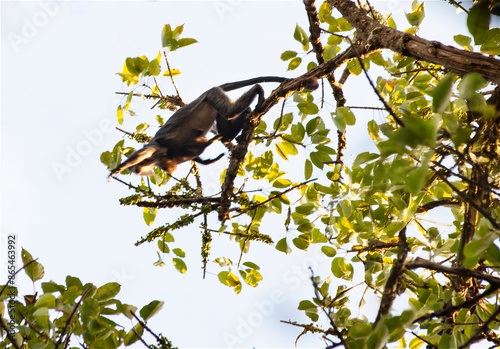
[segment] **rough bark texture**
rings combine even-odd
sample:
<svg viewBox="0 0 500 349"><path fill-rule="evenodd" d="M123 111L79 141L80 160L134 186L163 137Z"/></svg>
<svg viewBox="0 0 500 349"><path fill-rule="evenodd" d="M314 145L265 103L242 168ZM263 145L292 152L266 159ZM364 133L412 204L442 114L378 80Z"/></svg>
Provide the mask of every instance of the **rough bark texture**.
<svg viewBox="0 0 500 349"><path fill-rule="evenodd" d="M451 46L447 46L435 41L430 41L383 25L368 17L368 13L364 10L357 7L353 2L344 0L329 0L330 5L337 9L348 22L358 30L357 39L364 42L365 47L374 47L378 49L388 49L406 56L412 57L419 60L441 65L455 73L462 74L474 72L480 74L488 81L496 83L500 83L500 61L491 57L478 53L455 48Z"/></svg>

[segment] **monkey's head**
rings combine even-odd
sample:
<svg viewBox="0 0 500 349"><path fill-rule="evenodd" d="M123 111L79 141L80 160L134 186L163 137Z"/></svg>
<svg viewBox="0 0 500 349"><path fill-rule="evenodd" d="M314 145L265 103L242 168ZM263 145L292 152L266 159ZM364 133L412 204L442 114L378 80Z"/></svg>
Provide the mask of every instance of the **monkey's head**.
<svg viewBox="0 0 500 349"><path fill-rule="evenodd" d="M305 88L308 90L312 91L316 90L319 86L318 79L316 77L312 77L309 81Z"/></svg>

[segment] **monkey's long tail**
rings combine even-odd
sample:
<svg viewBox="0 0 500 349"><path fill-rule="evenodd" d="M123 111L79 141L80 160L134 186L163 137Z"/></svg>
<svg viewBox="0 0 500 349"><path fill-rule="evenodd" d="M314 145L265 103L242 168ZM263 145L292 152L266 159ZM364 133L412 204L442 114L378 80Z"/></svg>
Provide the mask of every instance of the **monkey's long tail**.
<svg viewBox="0 0 500 349"><path fill-rule="evenodd" d="M288 78L273 76L262 76L264 77L259 77L246 80L239 81L228 83L223 84L219 86L222 90L226 91L230 91L236 89L259 83L270 82L276 82L281 83L287 80L289 80Z"/></svg>

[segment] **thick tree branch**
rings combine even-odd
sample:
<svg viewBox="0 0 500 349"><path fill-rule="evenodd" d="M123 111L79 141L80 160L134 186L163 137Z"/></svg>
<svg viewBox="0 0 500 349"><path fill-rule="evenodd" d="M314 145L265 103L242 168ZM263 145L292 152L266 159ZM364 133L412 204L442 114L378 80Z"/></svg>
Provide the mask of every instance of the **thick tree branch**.
<svg viewBox="0 0 500 349"><path fill-rule="evenodd" d="M357 29L357 39L363 41L366 46L375 47L379 49L386 48L403 55L427 62L441 65L454 72L460 74L464 74L473 72L481 75L488 81L500 84L500 60L478 53L455 48L451 46L447 46L435 41L431 41L385 26L370 18L365 10L358 8L351 0L328 0L331 6L335 7L349 23Z"/></svg>
<svg viewBox="0 0 500 349"><path fill-rule="evenodd" d="M406 264L406 269L412 269L423 268L440 272L444 273L471 277L489 282L492 285L496 287L500 287L500 278L489 275L479 271L475 270L468 269L464 267L449 267L436 263L417 257L416 259Z"/></svg>
<svg viewBox="0 0 500 349"><path fill-rule="evenodd" d="M245 121L242 133L238 138L238 143L232 153L222 188L221 199L221 205L219 209L219 219L222 223L229 218L228 214L231 200L234 188L234 182L240 165L248 151L248 147L252 139L253 134L261 119L267 112L283 98L290 96L293 92L301 90L307 87L313 78L321 78L326 76L348 60L357 56L352 48L349 48L334 58L312 69L306 73L296 78L285 81L278 88L273 91L263 103L260 110L252 112Z"/></svg>

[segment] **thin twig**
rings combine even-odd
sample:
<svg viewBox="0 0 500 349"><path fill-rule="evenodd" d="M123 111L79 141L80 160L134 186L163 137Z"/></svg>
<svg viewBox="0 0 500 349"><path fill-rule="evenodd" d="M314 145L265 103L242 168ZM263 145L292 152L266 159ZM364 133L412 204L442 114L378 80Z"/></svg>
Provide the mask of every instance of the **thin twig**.
<svg viewBox="0 0 500 349"><path fill-rule="evenodd" d="M146 348L150 348L150 346L145 341L142 337L142 336L137 333L133 327L132 326L132 331L138 338L146 347Z"/></svg>
<svg viewBox="0 0 500 349"><path fill-rule="evenodd" d="M473 343L480 339L480 336L482 333L490 331L489 326L492 321L497 321L497 317L500 313L500 307L496 307L498 308L495 310L484 324L478 328L475 332L460 348L460 349L464 349L467 348Z"/></svg>
<svg viewBox="0 0 500 349"><path fill-rule="evenodd" d="M151 334L153 335L158 342L158 343L162 343L163 342L159 336L155 333L141 320L136 316L135 312L131 310L130 312L135 319L139 322L141 326L145 329Z"/></svg>
<svg viewBox="0 0 500 349"><path fill-rule="evenodd" d="M480 213L491 223L494 229L499 230L500 230L500 224L487 212L480 206L474 202L474 200L470 198L456 187L443 175L442 175L438 172L437 172L441 179L455 192L463 199L466 201Z"/></svg>
<svg viewBox="0 0 500 349"><path fill-rule="evenodd" d="M169 63L167 56L167 53L165 49L164 51L164 55L167 65L167 66L171 80L178 97L181 98L173 77ZM182 102L182 99L181 100Z"/></svg>
<svg viewBox="0 0 500 349"><path fill-rule="evenodd" d="M447 307L431 313L422 316L413 321L413 323L418 323L430 319L437 317L441 317L446 316L453 313L458 310L466 308L469 308L475 304L476 304L482 299L496 292L499 288L498 284L497 286L493 285L482 293L468 300L454 306Z"/></svg>
<svg viewBox="0 0 500 349"><path fill-rule="evenodd" d="M329 320L331 326L334 334L340 341L340 342L344 347L345 349L349 349L349 344L345 341L344 337L334 322L333 318L332 318L327 310L323 307L321 307L321 308ZM310 279L311 279L314 289L316 297L320 302L322 301L322 297L319 291L319 286L315 280L314 277L313 271L311 267L309 267L310 270L312 275Z"/></svg>
<svg viewBox="0 0 500 349"><path fill-rule="evenodd" d="M389 276L386 283L376 319L373 325L373 329L375 327L385 314L389 312L396 297L397 290L400 282L400 279L404 272L405 268L405 264L408 253L408 247L406 239L406 225L399 233L398 249L397 260L392 268Z"/></svg>
<svg viewBox="0 0 500 349"><path fill-rule="evenodd" d="M9 339L11 344L16 348L14 349L21 349L21 348L17 343L11 336L9 330L5 324L4 323L3 319L0 319L0 325L2 329L6 332L6 338L8 338Z"/></svg>
<svg viewBox="0 0 500 349"><path fill-rule="evenodd" d="M67 331L72 319L80 305L81 304L88 293L88 292L95 286L91 285L83 292L80 298L80 299L75 306L71 314L70 315L67 320L64 328L60 335L59 339L55 345L55 349L59 348L62 342L62 340ZM64 347L65 349L69 342L70 341L66 341L66 345ZM68 338L69 340L69 335Z"/></svg>

